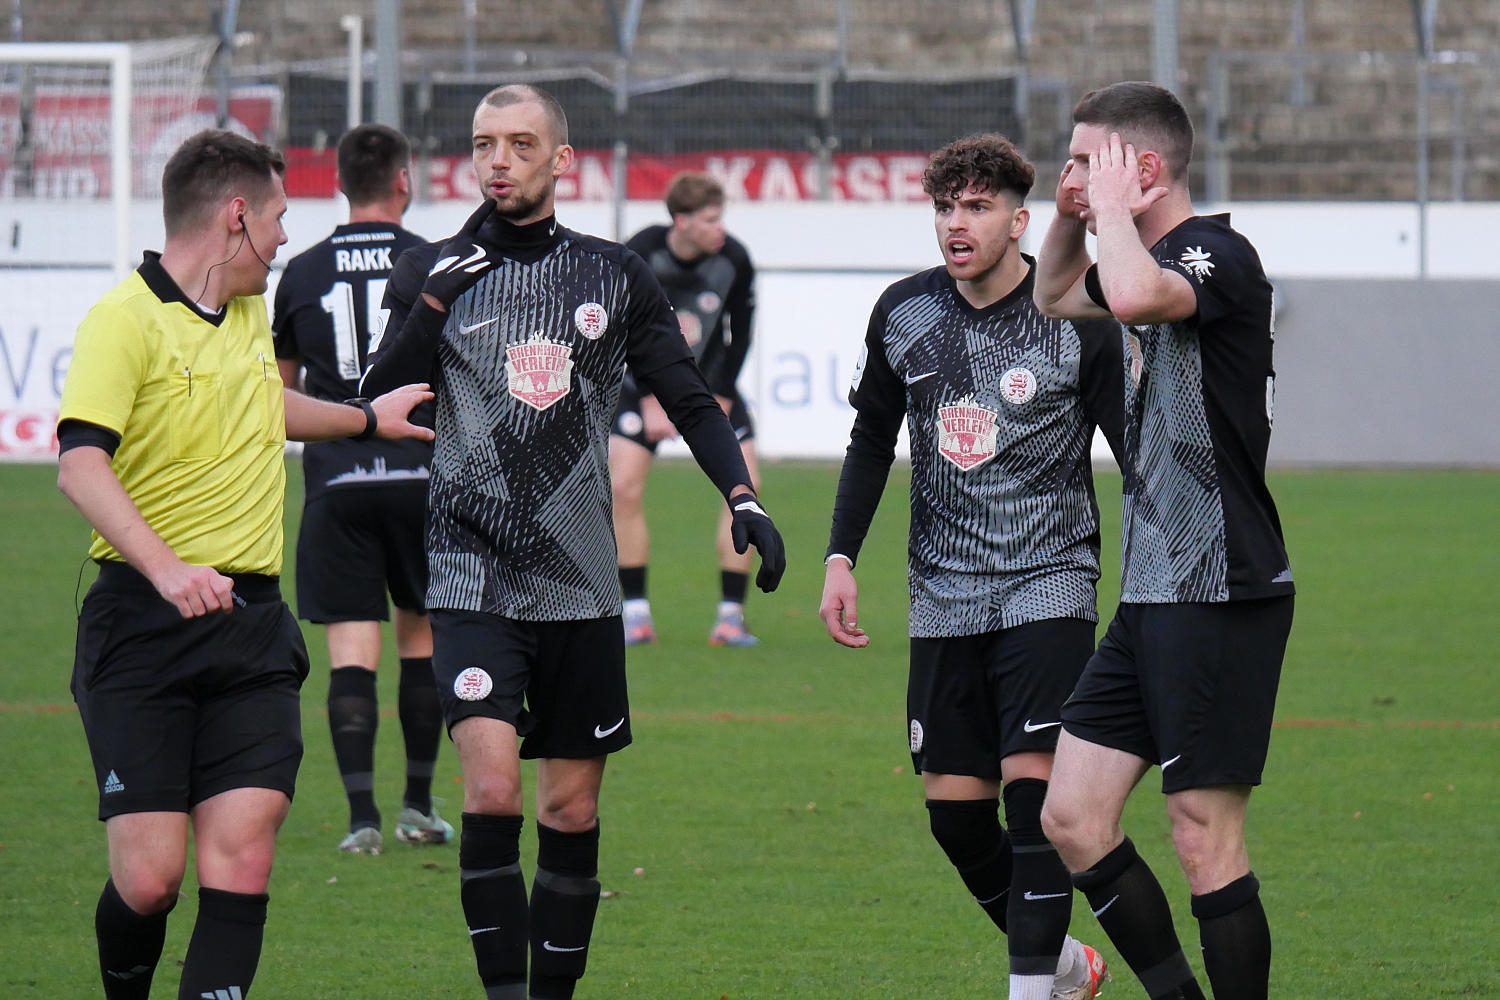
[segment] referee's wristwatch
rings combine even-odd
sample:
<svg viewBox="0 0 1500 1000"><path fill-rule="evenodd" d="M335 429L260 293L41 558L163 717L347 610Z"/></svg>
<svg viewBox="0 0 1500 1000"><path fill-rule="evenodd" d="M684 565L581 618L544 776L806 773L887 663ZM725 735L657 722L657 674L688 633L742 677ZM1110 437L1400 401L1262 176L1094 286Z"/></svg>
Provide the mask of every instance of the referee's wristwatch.
<svg viewBox="0 0 1500 1000"><path fill-rule="evenodd" d="M375 435L378 425L378 419L370 400L364 397L354 397L344 401L346 405L357 406L363 411L366 419L366 424L363 430L357 435L353 435L350 439L356 441L366 441Z"/></svg>

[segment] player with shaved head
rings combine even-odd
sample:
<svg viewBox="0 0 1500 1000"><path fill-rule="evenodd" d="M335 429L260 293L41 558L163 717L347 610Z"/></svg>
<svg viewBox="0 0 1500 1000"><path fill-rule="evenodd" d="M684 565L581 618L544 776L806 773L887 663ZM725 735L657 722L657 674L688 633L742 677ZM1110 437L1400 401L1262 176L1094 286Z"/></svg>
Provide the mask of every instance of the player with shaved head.
<svg viewBox="0 0 1500 1000"><path fill-rule="evenodd" d="M486 95L473 114L473 165L485 201L453 239L408 251L398 262L387 291L392 337L377 350L364 382L366 392L421 374L434 380L437 437L429 490L427 605L432 623L434 672L464 777L460 864L461 900L486 1000L567 1000L584 972L599 898L599 797L607 756L632 742L607 456L610 429L626 368L655 395L729 505L737 550L754 543L762 558L757 584L775 590L785 566L780 536L758 500L733 430L695 364L667 299L646 264L625 246L567 230L553 213L557 182L574 163L565 116L552 95L531 86L505 86ZM521 759L536 759L536 866L529 897L520 862Z"/></svg>

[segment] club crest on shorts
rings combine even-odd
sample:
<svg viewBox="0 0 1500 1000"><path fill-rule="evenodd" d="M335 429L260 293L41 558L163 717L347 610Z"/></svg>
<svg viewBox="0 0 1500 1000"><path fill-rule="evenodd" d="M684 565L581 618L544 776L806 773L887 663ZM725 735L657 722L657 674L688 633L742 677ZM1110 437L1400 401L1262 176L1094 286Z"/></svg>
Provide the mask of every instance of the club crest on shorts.
<svg viewBox="0 0 1500 1000"><path fill-rule="evenodd" d="M910 720L909 733L910 750L913 754L921 752L924 740L924 732L921 723L915 719Z"/></svg>
<svg viewBox="0 0 1500 1000"><path fill-rule="evenodd" d="M1036 377L1031 371L1023 367L1012 367L1001 376L999 390L1002 399L1013 405L1022 405L1031 401L1036 395L1038 384Z"/></svg>
<svg viewBox="0 0 1500 1000"><path fill-rule="evenodd" d="M641 433L644 429L644 421L641 415L634 411L626 411L621 413L616 423L616 428L620 434L626 437L633 437Z"/></svg>
<svg viewBox="0 0 1500 1000"><path fill-rule="evenodd" d="M589 302L581 305L575 310L574 317L575 324L580 334L589 340L598 340L608 328L608 316L603 306L596 302Z"/></svg>
<svg viewBox="0 0 1500 1000"><path fill-rule="evenodd" d="M997 448L997 413L977 404L970 395L951 405L939 407L935 425L938 451L946 459L963 471L967 472L984 464L995 456Z"/></svg>
<svg viewBox="0 0 1500 1000"><path fill-rule="evenodd" d="M507 348L505 367L509 394L538 410L545 410L569 393L571 386L571 375L574 365L571 359L572 347L542 339L539 333L529 341Z"/></svg>
<svg viewBox="0 0 1500 1000"><path fill-rule="evenodd" d="M461 700L473 702L485 700L492 691L493 683L489 673L479 666L470 666L460 672L454 683L454 695Z"/></svg>

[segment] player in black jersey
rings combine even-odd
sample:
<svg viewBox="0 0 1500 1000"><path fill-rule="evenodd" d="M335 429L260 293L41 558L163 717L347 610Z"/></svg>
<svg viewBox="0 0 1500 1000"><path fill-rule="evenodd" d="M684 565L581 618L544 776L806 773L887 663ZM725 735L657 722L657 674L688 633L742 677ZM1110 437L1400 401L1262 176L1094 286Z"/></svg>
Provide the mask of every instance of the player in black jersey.
<svg viewBox="0 0 1500 1000"><path fill-rule="evenodd" d="M647 227L626 243L649 264L673 306L685 340L692 349L701 371L733 426L754 485L760 487L752 421L736 385L750 343L754 305L754 267L744 246L726 233L723 222L724 192L721 183L706 174L684 171L673 178L664 197L672 224ZM627 376L615 417L609 457L627 646L656 641L646 586L649 543L643 500L650 465L658 443L677 434L659 402ZM733 549L728 511L721 511L716 547L719 559L721 599L708 642L718 646L754 646L759 641L745 626L744 605L752 557Z"/></svg>
<svg viewBox="0 0 1500 1000"><path fill-rule="evenodd" d="M1188 881L1214 1000L1262 1000L1269 991L1270 933L1243 838L1250 788L1260 782L1293 606L1293 584L1275 506L1264 481L1273 391L1271 288L1254 248L1223 216L1195 216L1187 182L1194 133L1187 112L1172 93L1153 84L1126 82L1089 93L1075 106L1070 158L1057 185L1057 213L1040 252L1035 299L1050 316L1114 316L1127 325L1125 483L1121 605L1067 706L1043 823L1107 932L1153 998L1203 998L1180 947L1163 891L1118 824L1126 799L1150 766L1159 763L1176 850ZM1097 235L1097 266L1086 252L1085 233Z"/></svg>
<svg viewBox="0 0 1500 1000"><path fill-rule="evenodd" d="M780 537L758 502L733 431L695 364L659 284L639 256L621 245L564 229L553 214L556 182L572 165L566 118L554 97L539 88L518 84L495 89L480 102L473 121L473 162L485 202L449 242L411 250L399 260L387 291L391 331L363 380L366 393L419 372L436 380L437 438L429 497L429 606L433 624L435 673L465 780L460 857L462 903L487 1000L560 1000L571 996L584 968L600 892L598 800L607 755L631 743L607 455L609 434L626 366L658 400L731 507L737 550L753 543L763 556L756 584L773 591L785 566ZM518 855L523 810L520 759L537 758L537 862L529 902Z"/></svg>
<svg viewBox="0 0 1500 1000"><path fill-rule="evenodd" d="M1041 814L1064 704L1093 648L1100 541L1090 451L1096 425L1120 449L1122 337L1116 322L1048 320L1031 302L1034 262L1018 249L1030 215L1023 202L1033 183L1034 169L1005 137L985 133L958 140L934 154L924 175L944 264L892 284L875 305L849 397L857 413L837 492L820 613L833 640L858 649L870 641L857 622L857 587L852 571L887 479L903 416L911 443L909 738L913 763L923 780L932 833L988 916L1008 937L1011 1000L1092 998L1106 973L1100 954L1067 936L1073 898L1067 870L1041 831ZM997 816L1003 793L1008 833Z"/></svg>
<svg viewBox="0 0 1500 1000"><path fill-rule="evenodd" d="M382 848L381 820L373 789L374 746L378 722L376 675L381 649L381 622L388 618L387 589L395 606L395 637L400 666L398 709L406 753L406 783L395 831L398 841L441 844L452 838L452 827L438 815L431 800L431 784L442 731L442 716L431 667L432 640L424 606L427 573L423 539L431 443L419 441L338 440L307 445L303 453L305 499L298 544L296 593L300 618L325 625L331 664L327 708L335 755L350 807L349 832L338 845L345 852L379 854ZM381 302L395 258L423 240L400 226L411 199L411 146L399 130L367 123L343 135L337 149L339 186L349 201L349 222L289 262L275 294L273 327L278 363L285 384L296 385L303 370L305 391L316 398L341 401L357 396L371 337L382 326Z"/></svg>

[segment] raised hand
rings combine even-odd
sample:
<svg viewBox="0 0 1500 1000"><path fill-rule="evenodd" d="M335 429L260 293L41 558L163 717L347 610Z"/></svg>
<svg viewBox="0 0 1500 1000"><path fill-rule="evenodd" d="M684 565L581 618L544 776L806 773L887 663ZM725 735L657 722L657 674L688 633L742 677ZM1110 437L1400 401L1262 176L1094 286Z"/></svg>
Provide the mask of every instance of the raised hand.
<svg viewBox="0 0 1500 1000"><path fill-rule="evenodd" d="M481 242L478 237L479 230L495 209L494 202L486 197L483 204L471 214L461 229L444 244L423 285L422 293L445 311L450 308L456 299L480 280L484 273L494 267L499 258L497 251Z"/></svg>

